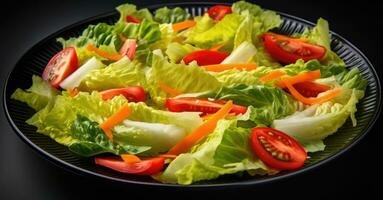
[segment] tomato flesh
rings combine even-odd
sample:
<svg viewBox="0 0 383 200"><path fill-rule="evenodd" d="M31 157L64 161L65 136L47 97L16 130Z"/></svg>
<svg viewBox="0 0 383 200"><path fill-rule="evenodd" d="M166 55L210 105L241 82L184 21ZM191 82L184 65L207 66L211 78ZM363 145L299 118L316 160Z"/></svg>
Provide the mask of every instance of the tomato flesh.
<svg viewBox="0 0 383 200"><path fill-rule="evenodd" d="M142 20L138 18L128 15L127 17L126 15L126 21L129 23L138 23L136 24L141 23Z"/></svg>
<svg viewBox="0 0 383 200"><path fill-rule="evenodd" d="M100 93L102 96L103 100L107 100L112 99L116 96L122 95L131 102L144 102L146 99L144 88L139 86L129 86L125 88L123 88L111 89L100 92Z"/></svg>
<svg viewBox="0 0 383 200"><path fill-rule="evenodd" d="M295 140L286 134L273 128L263 127L253 128L251 133L250 140L251 145L253 150L258 157L268 166L275 169L280 170L294 170L299 168L303 166L305 161L307 158L307 153L299 143Z"/></svg>
<svg viewBox="0 0 383 200"><path fill-rule="evenodd" d="M224 18L225 16L226 15L232 13L232 10L230 6L218 5L211 7L207 12L210 17L215 20L218 21Z"/></svg>
<svg viewBox="0 0 383 200"><path fill-rule="evenodd" d="M59 52L53 57L51 59L46 66L43 72L42 77L42 78L50 83L53 87L58 88L60 83L78 68L78 60L75 49L72 47L68 47L70 48L66 48Z"/></svg>
<svg viewBox="0 0 383 200"><path fill-rule="evenodd" d="M132 59L134 58L137 46L136 40L134 39L127 39L124 43L119 52L121 56L122 55L126 55L130 60L134 60Z"/></svg>
<svg viewBox="0 0 383 200"><path fill-rule="evenodd" d="M273 58L285 64L295 63L298 59L302 59L306 61L314 59L318 59L319 60L323 58L326 52L326 48L322 47L322 46L310 44L302 41L298 39L272 33L264 33L263 36L263 41L266 49L270 54Z"/></svg>
<svg viewBox="0 0 383 200"><path fill-rule="evenodd" d="M326 85L308 81L305 82L297 83L293 85L296 90L305 97L316 97L321 93L327 91L331 89L331 87Z"/></svg>
<svg viewBox="0 0 383 200"><path fill-rule="evenodd" d="M105 158L99 158L95 157L95 163L102 166L112 169L116 171L129 174L142 175L151 175L155 174L159 172L163 169L164 165L164 158L158 157L140 161L139 162L127 163L120 159L111 157Z"/></svg>
<svg viewBox="0 0 383 200"><path fill-rule="evenodd" d="M217 111L223 107L226 102L227 101L221 100L219 100L211 101L207 99L199 98L186 97L182 98L177 98L167 99L166 102L166 106L170 112L201 112L204 114L216 113ZM234 104L230 112L230 113L241 114L245 113L247 111L247 107L242 106Z"/></svg>
<svg viewBox="0 0 383 200"><path fill-rule="evenodd" d="M195 60L198 64L200 66L217 64L221 63L223 60L229 56L229 54L222 52L210 50L200 50L188 54L185 56L184 56L182 60L187 64Z"/></svg>

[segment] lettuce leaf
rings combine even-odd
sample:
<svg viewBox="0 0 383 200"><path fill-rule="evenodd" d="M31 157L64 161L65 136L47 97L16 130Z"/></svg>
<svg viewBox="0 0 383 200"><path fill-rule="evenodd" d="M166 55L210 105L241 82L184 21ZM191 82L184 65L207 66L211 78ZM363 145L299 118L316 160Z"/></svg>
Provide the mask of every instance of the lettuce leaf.
<svg viewBox="0 0 383 200"><path fill-rule="evenodd" d="M257 85L262 84L262 83L256 75L256 74L255 70L251 71L247 71L235 69L230 69L232 70L226 70L222 72L214 73L212 73L213 76L217 78L217 80L221 82L224 86L231 86L239 84L252 85Z"/></svg>
<svg viewBox="0 0 383 200"><path fill-rule="evenodd" d="M154 20L160 23L174 23L181 22L187 20L191 18L191 16L188 12L183 9L179 7L171 8L169 8L165 6L165 7L158 9L155 12Z"/></svg>
<svg viewBox="0 0 383 200"><path fill-rule="evenodd" d="M165 53L167 55L171 62L176 63L177 63L186 55L192 52L200 50L200 48L195 47L189 44L182 44L174 42L168 45L166 50Z"/></svg>
<svg viewBox="0 0 383 200"><path fill-rule="evenodd" d="M120 17L118 22L126 22L126 16L132 16L141 19L153 20L153 17L151 13L147 8L138 10L137 9L136 5L135 5L127 3L125 4L123 4L117 7L116 10L120 13Z"/></svg>

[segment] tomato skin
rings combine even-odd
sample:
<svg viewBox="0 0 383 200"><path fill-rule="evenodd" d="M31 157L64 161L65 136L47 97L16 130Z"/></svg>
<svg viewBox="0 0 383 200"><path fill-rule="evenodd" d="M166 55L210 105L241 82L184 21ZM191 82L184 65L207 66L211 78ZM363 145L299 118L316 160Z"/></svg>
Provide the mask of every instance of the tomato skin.
<svg viewBox="0 0 383 200"><path fill-rule="evenodd" d="M225 15L232 13L232 10L230 6L221 5L218 5L211 7L207 12L211 18L217 21L219 21L224 18Z"/></svg>
<svg viewBox="0 0 383 200"><path fill-rule="evenodd" d="M190 97L186 97L182 98L177 98L167 99L166 102L166 106L170 112L203 112L203 114L217 113L216 112L227 102L223 100L219 100L211 101L207 99ZM247 107L242 106L234 104L230 112L231 113L239 114L243 114L247 111Z"/></svg>
<svg viewBox="0 0 383 200"><path fill-rule="evenodd" d="M297 83L293 85L296 90L305 97L316 97L321 93L331 89L331 87L323 84L319 84L314 82L308 81L305 82Z"/></svg>
<svg viewBox="0 0 383 200"><path fill-rule="evenodd" d="M275 169L280 170L294 170L299 168L303 166L305 161L307 158L307 153L299 143L292 138L286 134L282 132L272 128L266 127L261 127L257 128L253 128L251 133L250 140L251 145L253 150L258 157L268 166ZM273 153L277 154L274 156L271 154Z"/></svg>
<svg viewBox="0 0 383 200"><path fill-rule="evenodd" d="M314 59L318 59L319 60L323 58L326 52L326 48L320 46L307 43L295 38L291 38L287 36L270 33L266 33L262 36L264 44L266 49L271 56L275 59L285 64L295 63L298 59L302 59L306 61Z"/></svg>
<svg viewBox="0 0 383 200"><path fill-rule="evenodd" d="M112 169L116 171L129 174L142 175L151 175L155 174L159 172L163 169L164 165L164 158L158 157L140 161L139 162L131 163L127 163L120 159L112 157L103 157L105 158L96 157L95 159L95 163L102 166Z"/></svg>
<svg viewBox="0 0 383 200"><path fill-rule="evenodd" d="M99 93L102 95L103 100L107 100L112 99L116 96L122 95L131 102L144 102L146 99L146 95L144 90L143 87L137 86L129 86L125 88L121 88L105 90Z"/></svg>
<svg viewBox="0 0 383 200"><path fill-rule="evenodd" d="M136 24L141 23L142 20L138 18L128 15L127 17L126 15L126 21L129 23L138 23Z"/></svg>
<svg viewBox="0 0 383 200"><path fill-rule="evenodd" d="M182 60L187 64L195 60L198 64L199 66L208 65L218 64L222 62L225 58L229 56L229 54L222 52L210 50L200 50L188 54L185 56L184 56Z"/></svg>
<svg viewBox="0 0 383 200"><path fill-rule="evenodd" d="M59 52L54 56L53 56L46 66L41 77L45 80L49 82L53 87L58 88L61 82L78 68L78 60L76 52L74 48L72 47L68 47L70 48L66 48Z"/></svg>

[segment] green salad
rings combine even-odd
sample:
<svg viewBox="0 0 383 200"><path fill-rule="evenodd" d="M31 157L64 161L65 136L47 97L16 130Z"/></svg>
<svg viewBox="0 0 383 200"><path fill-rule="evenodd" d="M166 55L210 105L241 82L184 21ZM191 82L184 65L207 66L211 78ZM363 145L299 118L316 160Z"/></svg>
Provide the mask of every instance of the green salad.
<svg viewBox="0 0 383 200"><path fill-rule="evenodd" d="M257 5L240 0L231 6L223 5L212 6L204 15L195 17L180 7L164 7L151 12L147 9L139 9L133 4L124 4L117 7L120 17L114 24L102 23L90 25L77 37L56 39L64 48L50 59L42 74L33 75L30 89L16 89L11 98L24 102L37 112L25 122L37 128L38 133L46 135L79 156L94 158L95 165L122 173L152 177L161 183L190 184L200 181L214 179L227 174L245 174L261 176L271 175L287 170L296 170L304 166L311 152L323 151L326 147L323 140L334 133L350 118L354 127L357 122L355 117L356 105L363 96L367 84L357 68L347 69L343 60L331 50L328 21L320 18L314 28L287 35L282 35L278 28L283 20L276 12L262 9Z"/></svg>

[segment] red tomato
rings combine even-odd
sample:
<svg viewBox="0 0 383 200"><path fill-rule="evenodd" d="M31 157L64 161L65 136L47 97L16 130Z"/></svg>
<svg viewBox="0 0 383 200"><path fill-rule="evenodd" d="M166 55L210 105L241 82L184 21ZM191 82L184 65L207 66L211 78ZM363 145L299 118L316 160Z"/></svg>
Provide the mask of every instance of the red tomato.
<svg viewBox="0 0 383 200"><path fill-rule="evenodd" d="M292 170L297 169L303 166L305 161L307 157L307 153L299 143L292 138L286 134L282 132L272 128L264 127L259 128L253 128L251 133L250 142L255 153L265 164L272 168L280 170Z"/></svg>
<svg viewBox="0 0 383 200"><path fill-rule="evenodd" d="M218 5L211 7L207 12L211 18L217 21L218 21L224 18L225 15L228 14L232 13L232 10L230 6Z"/></svg>
<svg viewBox="0 0 383 200"><path fill-rule="evenodd" d="M51 59L46 66L42 75L43 79L48 81L53 87L58 88L60 83L68 76L76 70L78 66L78 60L75 49L72 47L68 47L70 48L66 48L59 52L53 57Z"/></svg>
<svg viewBox="0 0 383 200"><path fill-rule="evenodd" d="M201 50L186 54L188 55L184 56L183 61L187 64L195 60L198 64L199 66L208 65L218 64L222 62L225 58L229 56L229 54L222 52L210 50Z"/></svg>
<svg viewBox="0 0 383 200"><path fill-rule="evenodd" d="M139 86L129 86L125 88L123 88L111 89L100 92L100 93L102 96L103 100L107 100L111 99L116 96L122 95L131 102L143 102L147 99L146 98L145 92L143 88Z"/></svg>
<svg viewBox="0 0 383 200"><path fill-rule="evenodd" d="M116 171L129 174L144 175L151 175L155 174L159 172L163 169L164 165L164 158L153 158L133 163L127 163L120 159L111 157L107 158L99 158L95 157L95 163L102 166L112 169Z"/></svg>
<svg viewBox="0 0 383 200"><path fill-rule="evenodd" d="M129 23L141 23L142 20L138 18L131 16L127 15L129 16L126 16L126 21Z"/></svg>
<svg viewBox="0 0 383 200"><path fill-rule="evenodd" d="M227 101L221 100L209 101L211 100L200 98L186 97L184 98L177 98L167 99L166 102L166 106L170 112L183 112L187 111L192 112L203 112L203 114L214 113L221 109L226 102ZM241 114L245 113L247 111L247 107L242 106L234 104L232 109L231 109L230 113Z"/></svg>
<svg viewBox="0 0 383 200"><path fill-rule="evenodd" d="M124 43L119 52L121 56L122 55L127 55L127 56L130 60L134 60L133 59L135 55L137 44L135 39L127 39Z"/></svg>
<svg viewBox="0 0 383 200"><path fill-rule="evenodd" d="M319 84L314 82L308 81L305 82L297 83L293 85L296 90L301 94L306 97L317 97L319 93L321 93L331 89L331 87L323 84Z"/></svg>
<svg viewBox="0 0 383 200"><path fill-rule="evenodd" d="M326 50L324 47L307 43L303 40L292 38L282 35L271 33L263 33L263 39L266 50L268 51L273 58L285 64L295 63L297 59L302 59L306 61L313 59L317 59L319 60L323 58L326 52Z"/></svg>

